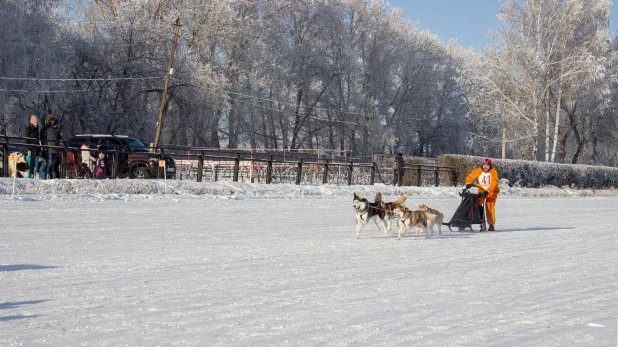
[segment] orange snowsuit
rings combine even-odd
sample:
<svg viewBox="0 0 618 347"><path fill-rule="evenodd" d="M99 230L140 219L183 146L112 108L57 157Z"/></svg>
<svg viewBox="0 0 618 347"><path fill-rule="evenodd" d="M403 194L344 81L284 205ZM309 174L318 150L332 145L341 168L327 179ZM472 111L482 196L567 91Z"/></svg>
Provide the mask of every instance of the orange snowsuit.
<svg viewBox="0 0 618 347"><path fill-rule="evenodd" d="M488 194L485 200L486 216L487 223L491 225L495 224L495 205L497 197L500 192L498 185L499 177L495 167L492 166L490 170L487 173L483 171L482 167L477 168L468 175L466 179L466 184L472 184L474 180L478 180L477 188L479 193L487 192ZM483 205L483 198L479 198L479 204Z"/></svg>

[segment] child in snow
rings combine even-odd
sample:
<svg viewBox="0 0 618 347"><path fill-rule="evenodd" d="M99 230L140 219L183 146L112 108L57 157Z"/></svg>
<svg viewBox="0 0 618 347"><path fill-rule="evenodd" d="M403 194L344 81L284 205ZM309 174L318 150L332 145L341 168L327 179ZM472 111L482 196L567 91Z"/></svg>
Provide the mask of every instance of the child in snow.
<svg viewBox="0 0 618 347"><path fill-rule="evenodd" d="M94 177L96 179L104 179L105 177L106 162L104 153L100 152L96 161L96 165Z"/></svg>

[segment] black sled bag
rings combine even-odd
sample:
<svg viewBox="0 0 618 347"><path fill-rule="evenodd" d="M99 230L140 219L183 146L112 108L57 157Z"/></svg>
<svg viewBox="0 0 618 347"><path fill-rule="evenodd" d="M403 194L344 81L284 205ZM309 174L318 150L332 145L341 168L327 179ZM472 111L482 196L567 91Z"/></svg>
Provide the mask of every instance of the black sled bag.
<svg viewBox="0 0 618 347"><path fill-rule="evenodd" d="M478 202L478 194L474 194L466 190L462 191L464 192L459 193L462 199L461 203L455 212L450 222L445 224L449 225L449 227L460 227L464 228L469 227L473 224L482 224L480 213L480 206Z"/></svg>

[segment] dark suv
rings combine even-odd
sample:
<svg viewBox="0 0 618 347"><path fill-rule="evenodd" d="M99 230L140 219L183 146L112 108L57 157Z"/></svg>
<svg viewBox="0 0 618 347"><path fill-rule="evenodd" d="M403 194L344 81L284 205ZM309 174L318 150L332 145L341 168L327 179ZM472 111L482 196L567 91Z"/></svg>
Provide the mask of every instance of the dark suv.
<svg viewBox="0 0 618 347"><path fill-rule="evenodd" d="M110 158L107 175L111 177L111 165L114 152L117 156L116 173L117 177L125 178L125 177L138 179L161 178L174 178L176 170L176 164L172 157L168 155L162 155L165 162L165 172L159 166L160 154L151 151L137 139L124 135L82 134L84 135L77 135L69 140L69 149L80 153L82 144L85 144L93 151L97 149L97 145L100 143L108 158Z"/></svg>

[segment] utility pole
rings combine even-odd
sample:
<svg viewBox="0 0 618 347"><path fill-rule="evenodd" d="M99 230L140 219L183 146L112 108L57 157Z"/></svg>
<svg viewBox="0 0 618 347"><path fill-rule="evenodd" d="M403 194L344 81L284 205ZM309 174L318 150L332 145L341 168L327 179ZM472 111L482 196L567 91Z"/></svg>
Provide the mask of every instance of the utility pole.
<svg viewBox="0 0 618 347"><path fill-rule="evenodd" d="M166 100L166 96L170 78L173 72L173 63L176 50L179 33L180 24L178 16L175 22L175 30L172 47L170 60L168 66L167 72L165 78L164 87L162 95L160 109L156 126L156 131L154 143L154 147L158 147L160 138L162 123L163 114L165 106Z"/></svg>

